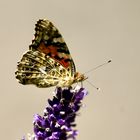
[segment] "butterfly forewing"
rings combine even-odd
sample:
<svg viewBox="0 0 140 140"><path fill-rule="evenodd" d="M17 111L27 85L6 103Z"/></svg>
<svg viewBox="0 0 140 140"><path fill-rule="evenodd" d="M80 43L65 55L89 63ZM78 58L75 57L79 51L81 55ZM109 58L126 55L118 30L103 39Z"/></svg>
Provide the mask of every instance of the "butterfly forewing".
<svg viewBox="0 0 140 140"><path fill-rule="evenodd" d="M44 53L52 58L58 62L64 67L68 70L72 77L75 73L76 72L74 63L70 55L70 53L66 44L63 38L56 27L49 21L47 20L39 20L36 25L35 30L35 37L32 42L32 43L29 48L32 50L37 50Z"/></svg>

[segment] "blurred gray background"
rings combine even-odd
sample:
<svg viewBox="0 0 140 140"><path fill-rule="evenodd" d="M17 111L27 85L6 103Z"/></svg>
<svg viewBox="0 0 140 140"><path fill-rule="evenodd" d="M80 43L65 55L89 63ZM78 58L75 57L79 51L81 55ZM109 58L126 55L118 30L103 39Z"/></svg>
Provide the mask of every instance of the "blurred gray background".
<svg viewBox="0 0 140 140"><path fill-rule="evenodd" d="M17 63L21 58L23 53L28 50L28 46L33 38L35 24L38 19L42 18L46 18L53 22L62 34L68 46L77 68L77 70L83 73L112 58L112 63L92 72L87 74L91 83L102 89L98 91L85 81L83 86L90 92L84 101L85 107L82 108L78 117L77 115L77 121L79 133L77 140L140 140L140 84L140 4L140 0L66 0L14 0L10 1L6 0L0 0L0 41L1 45L0 54L0 62L1 66L0 79L0 87L1 91L0 96L0 139L5 140L18 140L28 133L32 133L32 127L33 114L38 113L42 115L47 99L52 97L52 93L55 87L52 88L40 89L34 86L23 86L16 81L14 73L16 68Z"/></svg>

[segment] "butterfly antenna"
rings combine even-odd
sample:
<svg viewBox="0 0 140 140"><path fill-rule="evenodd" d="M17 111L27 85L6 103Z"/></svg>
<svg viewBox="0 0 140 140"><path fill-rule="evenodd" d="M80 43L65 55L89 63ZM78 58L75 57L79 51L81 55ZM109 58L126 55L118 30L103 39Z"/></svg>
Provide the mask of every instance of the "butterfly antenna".
<svg viewBox="0 0 140 140"><path fill-rule="evenodd" d="M84 74L88 73L97 69L113 61L110 60L102 64L97 66L94 68L93 68L86 72Z"/></svg>
<svg viewBox="0 0 140 140"><path fill-rule="evenodd" d="M89 84L97 90L99 91L100 89L101 88L97 87L90 82L91 81L86 80Z"/></svg>

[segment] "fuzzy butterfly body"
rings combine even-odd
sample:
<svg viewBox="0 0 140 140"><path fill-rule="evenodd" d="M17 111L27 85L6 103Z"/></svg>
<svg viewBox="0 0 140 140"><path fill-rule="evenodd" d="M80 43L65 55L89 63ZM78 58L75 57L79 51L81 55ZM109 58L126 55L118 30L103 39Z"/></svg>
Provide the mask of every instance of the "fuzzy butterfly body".
<svg viewBox="0 0 140 140"><path fill-rule="evenodd" d="M49 87L53 86L68 87L72 85L74 83L82 81L86 79L86 77L82 74L78 74L80 73L76 72L75 65L69 51L67 46L58 30L50 21L46 20L39 20L36 25L35 30L35 36L33 40L31 45L29 47L29 51L26 52L23 56L20 62L18 62L16 74L16 78L18 79L20 83L25 84L33 84L37 86L38 87Z"/></svg>

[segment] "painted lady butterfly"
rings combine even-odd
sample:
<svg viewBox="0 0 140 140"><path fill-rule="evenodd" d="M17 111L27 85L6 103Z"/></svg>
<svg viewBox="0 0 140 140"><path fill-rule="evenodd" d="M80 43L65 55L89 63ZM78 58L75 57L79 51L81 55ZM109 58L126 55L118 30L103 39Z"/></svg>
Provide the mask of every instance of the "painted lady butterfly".
<svg viewBox="0 0 140 140"><path fill-rule="evenodd" d="M39 20L36 25L35 28L35 37L32 42L32 43L29 47L29 51L26 52L23 56L20 62L18 62L17 69L16 73L15 71L16 77L20 83L25 84L33 84L37 86L38 87L49 87L53 86L68 87L72 85L74 83L80 82L88 78L84 76L84 75L77 72L76 73L75 65L72 59L69 51L67 46L58 30L50 21L46 20Z"/></svg>

